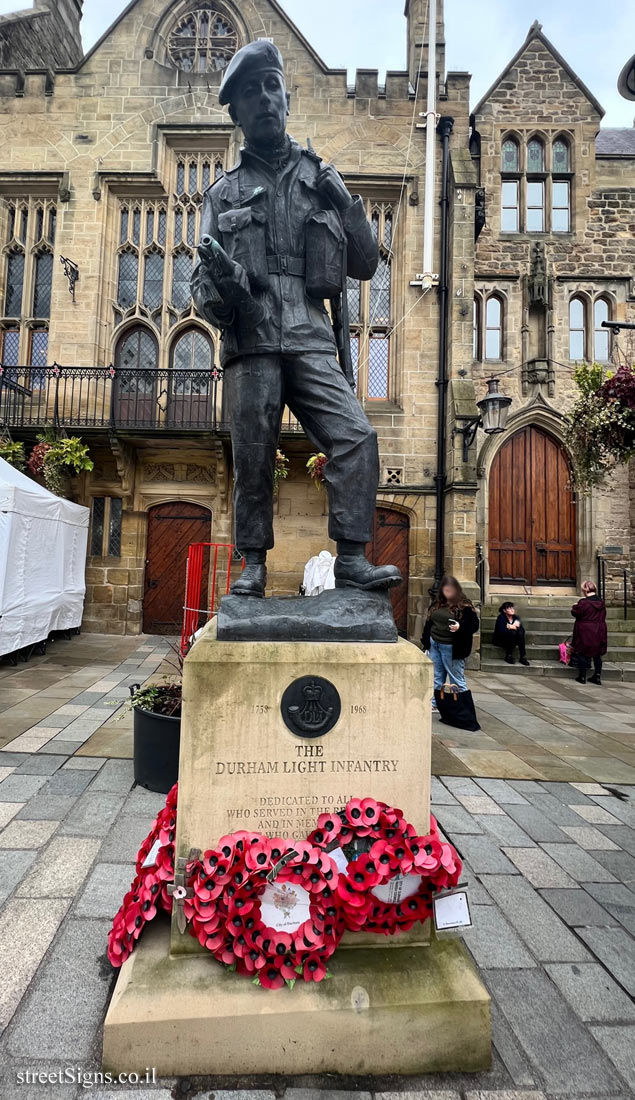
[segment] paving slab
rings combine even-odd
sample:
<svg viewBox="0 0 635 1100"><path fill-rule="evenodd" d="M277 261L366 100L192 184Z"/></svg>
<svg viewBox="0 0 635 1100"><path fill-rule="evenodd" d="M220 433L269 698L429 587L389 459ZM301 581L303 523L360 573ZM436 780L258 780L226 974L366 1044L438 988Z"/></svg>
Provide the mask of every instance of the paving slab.
<svg viewBox="0 0 635 1100"><path fill-rule="evenodd" d="M103 841L99 856L99 862L126 863L133 871L137 854L142 842L147 836L150 830L151 822L142 816L122 814L115 822Z"/></svg>
<svg viewBox="0 0 635 1100"><path fill-rule="evenodd" d="M149 826L157 814L165 805L166 796L162 794L146 790L144 787L136 786L126 798L124 813L129 814L145 816L148 821Z"/></svg>
<svg viewBox="0 0 635 1100"><path fill-rule="evenodd" d="M536 1071L531 1066L525 1054L521 1049L506 1019L494 1000L491 1000L491 1016L492 1042L493 1048L505 1067L513 1084L517 1088L535 1087L537 1081Z"/></svg>
<svg viewBox="0 0 635 1100"><path fill-rule="evenodd" d="M455 803L454 807L447 805L438 807L433 811L439 823L446 835L458 834L469 835L482 835L483 831L476 818L461 806Z"/></svg>
<svg viewBox="0 0 635 1100"><path fill-rule="evenodd" d="M584 1021L607 1022L635 1021L635 1005L630 997L614 982L601 965L594 963L560 963L546 965L545 969L560 991L579 1017Z"/></svg>
<svg viewBox="0 0 635 1100"><path fill-rule="evenodd" d="M61 832L66 835L93 836L104 837L108 832L114 820L120 811L124 803L124 797L111 792L92 792L88 790L80 797L71 811L61 825ZM149 821L149 826L152 821L152 816Z"/></svg>
<svg viewBox="0 0 635 1100"><path fill-rule="evenodd" d="M561 1093L573 1097L585 1096L593 1092L598 1096L610 1096L623 1090L622 1083L608 1058L604 1056L586 1028L545 974L537 969L521 970L488 970L487 983L527 1056L539 1069L546 1094Z"/></svg>
<svg viewBox="0 0 635 1100"><path fill-rule="evenodd" d="M36 752L30 756L28 760L21 764L16 770L16 774L28 774L51 775L57 771L64 763L64 757L57 754L49 754L42 752Z"/></svg>
<svg viewBox="0 0 635 1100"><path fill-rule="evenodd" d="M0 849L38 849L47 843L59 826L59 821L41 820L23 820L15 818L0 832Z"/></svg>
<svg viewBox="0 0 635 1100"><path fill-rule="evenodd" d="M501 845L512 847L531 847L534 843L527 833L512 819L506 815L502 816L490 815L474 815L474 820Z"/></svg>
<svg viewBox="0 0 635 1100"><path fill-rule="evenodd" d="M627 851L630 855L635 856L635 830L623 824L615 826L605 825L600 825L597 830L619 848Z"/></svg>
<svg viewBox="0 0 635 1100"><path fill-rule="evenodd" d="M10 821L16 816L23 807L24 803L18 802L14 803L8 802L0 802L0 830Z"/></svg>
<svg viewBox="0 0 635 1100"><path fill-rule="evenodd" d="M613 850L619 850L619 845L615 844L610 838L592 826L580 827L562 826L562 832L577 845L586 851ZM627 827L623 826L620 828L624 829Z"/></svg>
<svg viewBox="0 0 635 1100"><path fill-rule="evenodd" d="M464 932L464 940L479 967L496 968L516 968L533 967L537 964L518 936L494 905L473 905L471 910L474 927Z"/></svg>
<svg viewBox="0 0 635 1100"><path fill-rule="evenodd" d="M82 892L75 903L74 916L112 918L117 911L135 875L134 866L117 863L98 863L94 867Z"/></svg>
<svg viewBox="0 0 635 1100"><path fill-rule="evenodd" d="M635 1091L635 1025L618 1027L595 1026L591 1029L592 1033L631 1088Z"/></svg>
<svg viewBox="0 0 635 1100"><path fill-rule="evenodd" d="M543 813L530 803L523 805L505 805L506 814L521 827L534 842L561 842L565 841L565 835L560 828L547 818Z"/></svg>
<svg viewBox="0 0 635 1100"><path fill-rule="evenodd" d="M98 771L105 762L107 758L87 757L83 757L73 756L63 764L63 770L69 769L73 770L77 769L81 770Z"/></svg>
<svg viewBox="0 0 635 1100"><path fill-rule="evenodd" d="M504 853L510 859L520 873L536 888L559 887L575 887L576 883L547 853L538 848L511 848L503 848Z"/></svg>
<svg viewBox="0 0 635 1100"><path fill-rule="evenodd" d="M2 963L0 970L0 1029L6 1026L12 1017L26 989L30 983L66 912L69 905L68 899L14 899L8 901L0 914L0 956Z"/></svg>
<svg viewBox="0 0 635 1100"><path fill-rule="evenodd" d="M578 934L613 977L631 996L635 996L635 940L623 928L611 927L578 928Z"/></svg>
<svg viewBox="0 0 635 1100"><path fill-rule="evenodd" d="M107 761L93 781L91 791L107 791L125 794L129 794L134 782L134 775L133 762L129 760L120 760L112 759Z"/></svg>
<svg viewBox="0 0 635 1100"><path fill-rule="evenodd" d="M549 856L553 859L577 882L593 882L600 883L616 881L615 877L603 865L581 848L574 844L553 844L547 843L542 846Z"/></svg>
<svg viewBox="0 0 635 1100"><path fill-rule="evenodd" d="M17 820L50 820L61 821L77 801L79 795L68 795L44 794L40 792L29 800L17 814Z"/></svg>
<svg viewBox="0 0 635 1100"><path fill-rule="evenodd" d="M431 791L430 795L432 804L439 805L457 805L456 800L452 794L437 776L433 775L431 778Z"/></svg>
<svg viewBox="0 0 635 1100"><path fill-rule="evenodd" d="M36 858L36 850L0 850L0 906L10 895L26 874Z"/></svg>
<svg viewBox="0 0 635 1100"><path fill-rule="evenodd" d="M15 772L0 782L0 801L15 802L25 802L36 793L49 781L47 775L27 774L19 774Z"/></svg>
<svg viewBox="0 0 635 1100"><path fill-rule="evenodd" d="M43 793L60 794L81 794L89 785L94 777L90 771L70 769L72 770L63 769L51 777Z"/></svg>
<svg viewBox="0 0 635 1100"><path fill-rule="evenodd" d="M45 747L45 753L58 754L62 756L69 756L76 752L81 746L83 742L76 740L63 740L52 739Z"/></svg>
<svg viewBox="0 0 635 1100"><path fill-rule="evenodd" d="M461 804L470 814L495 815L503 815L504 811L494 800L481 792L479 795L468 795L456 793L456 798Z"/></svg>
<svg viewBox="0 0 635 1100"><path fill-rule="evenodd" d="M19 897L74 897L80 888L99 850L100 840L96 838L66 836L54 838L46 850L40 856L29 874L21 884L17 892Z"/></svg>
<svg viewBox="0 0 635 1100"><path fill-rule="evenodd" d="M469 863L472 869L477 875L484 874L515 874L516 870L512 863L506 857L496 843L488 837L472 836L461 836L456 847Z"/></svg>
<svg viewBox="0 0 635 1100"><path fill-rule="evenodd" d="M536 892L527 881L519 876L483 876L483 885L526 944L536 959L543 961L591 961L586 948Z"/></svg>
<svg viewBox="0 0 635 1100"><path fill-rule="evenodd" d="M510 783L502 779L480 778L476 778L476 782L481 789L499 804L506 806L512 804L528 804L524 796L513 788Z"/></svg>
<svg viewBox="0 0 635 1100"><path fill-rule="evenodd" d="M96 1032L101 1022L111 982L111 976L101 963L107 940L109 925L107 921L83 920L70 920L61 932L25 1000L17 1012L7 1043L10 1054L27 1055L36 1051L39 1057L68 1061L74 1065L88 1060L92 1052Z"/></svg>
<svg viewBox="0 0 635 1100"><path fill-rule="evenodd" d="M550 905L566 924L574 928L592 926L605 927L618 924L617 920L606 909L590 896L585 889L579 887L575 889L545 889L538 891L545 902Z"/></svg>
<svg viewBox="0 0 635 1100"><path fill-rule="evenodd" d="M602 806L590 802L585 805L580 805L573 807L575 813L591 824L612 825L619 825L619 819Z"/></svg>
<svg viewBox="0 0 635 1100"><path fill-rule="evenodd" d="M610 873L620 882L630 886L635 890L635 858L626 852L620 851L618 852L595 852L595 859Z"/></svg>

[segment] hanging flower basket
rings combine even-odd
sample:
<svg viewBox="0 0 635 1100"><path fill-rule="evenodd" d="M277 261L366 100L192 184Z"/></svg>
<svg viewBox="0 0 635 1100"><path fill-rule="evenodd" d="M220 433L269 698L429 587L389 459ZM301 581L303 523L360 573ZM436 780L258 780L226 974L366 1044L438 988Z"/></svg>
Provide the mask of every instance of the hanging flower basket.
<svg viewBox="0 0 635 1100"><path fill-rule="evenodd" d="M635 454L635 367L621 365L614 373L608 372L599 364L580 364L574 372L579 395L569 414L566 440L573 460L575 481L578 487L586 489L603 484L615 465L626 464Z"/></svg>
<svg viewBox="0 0 635 1100"><path fill-rule="evenodd" d="M327 461L327 457L323 452L318 452L310 457L306 465L310 477L314 482L319 492L325 481L325 469Z"/></svg>

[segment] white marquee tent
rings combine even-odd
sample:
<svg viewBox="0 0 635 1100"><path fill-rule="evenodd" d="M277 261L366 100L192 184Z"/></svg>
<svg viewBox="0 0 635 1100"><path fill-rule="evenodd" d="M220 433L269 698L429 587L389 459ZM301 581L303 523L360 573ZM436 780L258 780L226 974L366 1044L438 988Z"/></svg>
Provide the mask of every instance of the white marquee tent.
<svg viewBox="0 0 635 1100"><path fill-rule="evenodd" d="M0 656L46 639L52 630L66 630L81 625L85 590L85 569L89 516L89 509L58 497L0 459Z"/></svg>

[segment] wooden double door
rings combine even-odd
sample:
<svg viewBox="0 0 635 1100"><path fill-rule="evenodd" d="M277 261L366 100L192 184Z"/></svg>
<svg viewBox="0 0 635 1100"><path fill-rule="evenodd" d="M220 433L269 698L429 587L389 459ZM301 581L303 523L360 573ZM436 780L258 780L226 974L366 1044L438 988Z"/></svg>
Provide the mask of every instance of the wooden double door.
<svg viewBox="0 0 635 1100"><path fill-rule="evenodd" d="M569 462L561 446L551 435L533 425L517 432L504 443L495 457L489 480L489 521L488 546L490 584L520 583L527 585L574 585L576 575L575 548L575 506Z"/></svg>
<svg viewBox="0 0 635 1100"><path fill-rule="evenodd" d="M191 502L174 501L151 507L148 512L147 543L143 609L143 631L150 634L180 634L182 628L188 549L191 543L210 541L212 515L208 508ZM201 608L205 607L207 598L206 581L208 571L204 566Z"/></svg>

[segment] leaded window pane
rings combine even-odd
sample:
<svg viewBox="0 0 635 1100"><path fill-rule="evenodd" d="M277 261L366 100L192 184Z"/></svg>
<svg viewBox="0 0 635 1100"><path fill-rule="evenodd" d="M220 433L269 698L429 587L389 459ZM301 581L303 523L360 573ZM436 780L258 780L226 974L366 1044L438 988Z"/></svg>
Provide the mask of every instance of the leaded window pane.
<svg viewBox="0 0 635 1100"><path fill-rule="evenodd" d="M386 259L380 258L376 271L370 282L370 323L379 322L389 322L390 318L391 284L391 275L390 262Z"/></svg>
<svg viewBox="0 0 635 1100"><path fill-rule="evenodd" d="M1 364L5 367L11 367L19 365L19 342L20 338L19 331L15 330L6 330L2 335L2 355Z"/></svg>
<svg viewBox="0 0 635 1100"><path fill-rule="evenodd" d="M558 139L553 143L552 158L552 169L555 174L560 173L565 173L570 170L569 161L569 148L567 144L564 140Z"/></svg>
<svg viewBox="0 0 635 1100"><path fill-rule="evenodd" d="M179 209L175 212L174 231L174 240L175 244L181 243L183 236L183 211Z"/></svg>
<svg viewBox="0 0 635 1100"><path fill-rule="evenodd" d="M30 342L30 348L29 365L33 368L30 372L29 378L29 382L31 389L41 389L45 387L46 376L44 371L37 368L43 368L47 365L48 353L48 331L43 329L35 329L31 331Z"/></svg>
<svg viewBox="0 0 635 1100"><path fill-rule="evenodd" d="M196 161L191 161L189 167L189 194L192 195L197 192L197 165Z"/></svg>
<svg viewBox="0 0 635 1100"><path fill-rule="evenodd" d="M177 179L176 188L177 194L181 195L185 190L185 164L180 161L177 164Z"/></svg>
<svg viewBox="0 0 635 1100"><path fill-rule="evenodd" d="M120 498L110 498L110 505L109 527L108 540L108 556L119 557L121 554L121 538L122 516L122 502Z"/></svg>
<svg viewBox="0 0 635 1100"><path fill-rule="evenodd" d="M392 211L389 209L385 211L384 218L384 244L387 249L391 249L393 228L393 218Z"/></svg>
<svg viewBox="0 0 635 1100"><path fill-rule="evenodd" d="M126 208L122 208L121 212L120 235L120 243L124 243L127 239L128 235L128 229L129 213Z"/></svg>
<svg viewBox="0 0 635 1100"><path fill-rule="evenodd" d="M28 212L27 208L23 207L20 212L19 225L19 238L22 244L26 243L27 234Z"/></svg>
<svg viewBox="0 0 635 1100"><path fill-rule="evenodd" d="M368 397L377 399L388 398L389 342L385 335L380 336L375 334L370 336L369 345L368 384Z"/></svg>
<svg viewBox="0 0 635 1100"><path fill-rule="evenodd" d="M149 309L154 310L162 304L163 296L163 274L164 260L161 254L152 252L147 255L145 261L143 296L144 305Z"/></svg>
<svg viewBox="0 0 635 1100"><path fill-rule="evenodd" d="M533 139L528 142L527 149L527 173L544 172L544 148L542 142L537 139Z"/></svg>
<svg viewBox="0 0 635 1100"><path fill-rule="evenodd" d="M371 220L371 225L373 233L376 239L379 239L379 222L380 218L379 211L375 209L372 211Z"/></svg>
<svg viewBox="0 0 635 1100"><path fill-rule="evenodd" d="M4 314L8 317L17 317L21 316L25 261L23 252L14 252L9 254L7 265L7 276L5 296L5 307Z"/></svg>
<svg viewBox="0 0 635 1100"><path fill-rule="evenodd" d="M221 160L217 160L215 163L214 178L215 181L219 179L224 173L223 165Z"/></svg>
<svg viewBox="0 0 635 1100"><path fill-rule="evenodd" d="M165 245L166 239L166 233L167 219L165 210L161 209L160 208L158 216L158 225L157 240L160 245Z"/></svg>
<svg viewBox="0 0 635 1100"><path fill-rule="evenodd" d="M501 154L501 171L506 172L518 172L519 168L519 153L518 144L512 139L507 139L502 143Z"/></svg>
<svg viewBox="0 0 635 1100"><path fill-rule="evenodd" d="M192 247L195 243L196 212L193 209L189 209L187 217L187 243Z"/></svg>
<svg viewBox="0 0 635 1100"><path fill-rule="evenodd" d="M173 258L172 299L173 306L179 311L183 311L190 304L191 296L190 286L192 269L192 260L190 254L184 251L178 251Z"/></svg>
<svg viewBox="0 0 635 1100"><path fill-rule="evenodd" d="M42 239L44 226L44 212L42 207L38 207L36 211L35 226L35 242L37 243Z"/></svg>
<svg viewBox="0 0 635 1100"><path fill-rule="evenodd" d="M51 245L53 245L55 241L56 229L56 210L53 206L49 212L49 223L48 238Z"/></svg>
<svg viewBox="0 0 635 1100"><path fill-rule="evenodd" d="M13 238L15 233L16 219L16 211L14 205L9 205L8 216L8 230L7 241L11 241Z"/></svg>
<svg viewBox="0 0 635 1100"><path fill-rule="evenodd" d="M90 548L90 554L93 556L101 556L103 548L103 541L105 510L105 497L94 497L92 503L91 535Z"/></svg>
<svg viewBox="0 0 635 1100"><path fill-rule="evenodd" d="M212 347L208 338L199 330L191 330L182 334L174 344L173 359L172 390L175 395L186 395L205 396L209 391L209 375L212 365Z"/></svg>
<svg viewBox="0 0 635 1100"><path fill-rule="evenodd" d="M141 224L141 213L140 209L136 208L133 213L133 222L132 237L134 244L140 244Z"/></svg>
<svg viewBox="0 0 635 1100"><path fill-rule="evenodd" d="M135 252L125 251L119 255L118 287L117 296L118 304L125 309L129 308L135 304L137 299L138 267L138 257Z"/></svg>
<svg viewBox="0 0 635 1100"><path fill-rule="evenodd" d="M34 295L33 300L33 316L39 318L46 318L50 316L51 294L53 267L53 255L47 252L39 255L36 260L35 267Z"/></svg>
<svg viewBox="0 0 635 1100"><path fill-rule="evenodd" d="M152 243L154 239L154 211L150 208L147 212L146 221L146 244L148 245Z"/></svg>
<svg viewBox="0 0 635 1100"><path fill-rule="evenodd" d="M360 320L361 298L361 283L347 275L347 298L350 323L358 323Z"/></svg>
<svg viewBox="0 0 635 1100"><path fill-rule="evenodd" d="M202 187L204 192L209 186L211 178L211 167L209 161L205 161L203 164L202 173Z"/></svg>
<svg viewBox="0 0 635 1100"><path fill-rule="evenodd" d="M238 36L236 28L231 21L208 4L201 4L197 9L188 13L177 21L169 35L167 46L169 59L174 66L184 71L212 72L222 70L227 66L238 46Z"/></svg>

